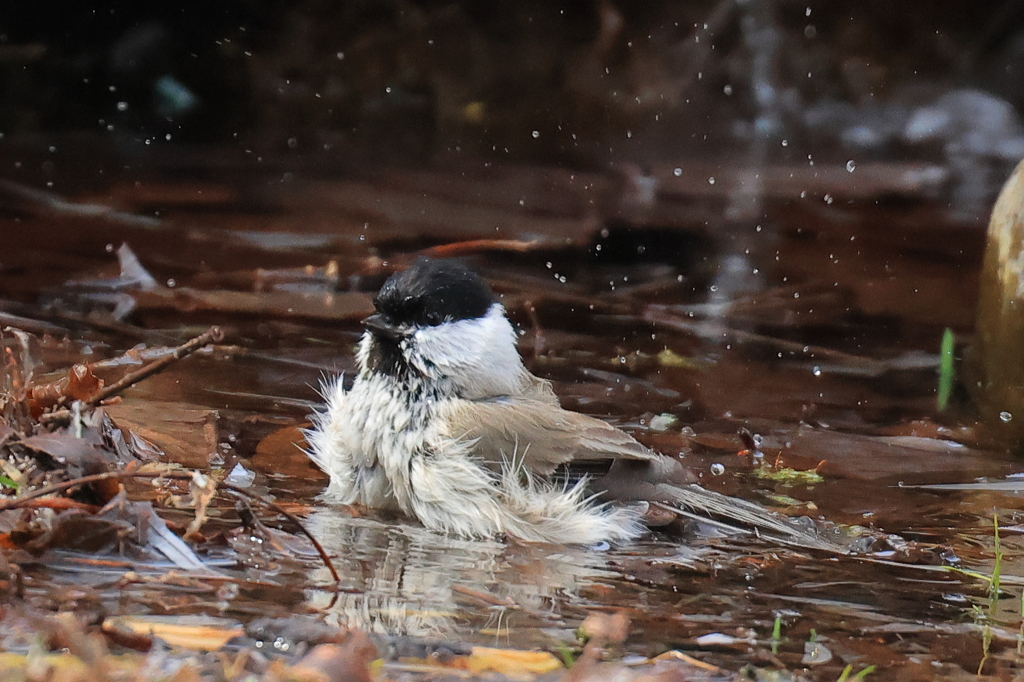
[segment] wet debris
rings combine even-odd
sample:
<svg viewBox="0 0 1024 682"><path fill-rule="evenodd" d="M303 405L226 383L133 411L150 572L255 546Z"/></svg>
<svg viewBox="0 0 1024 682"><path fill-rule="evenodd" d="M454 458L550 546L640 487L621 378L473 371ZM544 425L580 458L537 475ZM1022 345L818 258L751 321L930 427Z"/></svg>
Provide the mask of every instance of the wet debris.
<svg viewBox="0 0 1024 682"><path fill-rule="evenodd" d="M91 570L118 569L125 587L135 584L153 590L156 566L164 565L162 578L171 578L175 571L188 576L186 581L170 580L165 589L174 590L188 584L205 592L204 583L235 586L223 594L228 599L247 583L245 564L236 557L227 565L213 555L223 555L225 510L219 496L226 491L256 502L303 532L300 520L271 501L222 480L223 474L188 473L174 464L153 461L153 452L138 436L116 425L102 405L124 390L223 336L215 328L105 386L86 365L77 365L53 382L33 384L32 340L24 333L5 332L4 392L0 398L0 413L6 417L0 436L3 493L0 497L0 553L8 587L21 591L22 576L43 566L59 571L73 570L60 553L88 552ZM200 627L177 616L165 623L127 616L104 620L100 631L119 646L150 651L154 637L174 646L213 651L242 632L216 623L216 636L207 622ZM275 551L307 561L323 560L340 581L324 550L296 552L298 544L290 533L266 528L246 506L241 515L246 536L266 539L259 546L264 566ZM1 665L79 669L79 662L92 665L105 656L94 635L84 635L70 613L53 627L64 638L91 642L87 653L71 651L71 658L9 659ZM179 520L181 507L191 511L193 517L183 526ZM306 548L319 544L309 535Z"/></svg>

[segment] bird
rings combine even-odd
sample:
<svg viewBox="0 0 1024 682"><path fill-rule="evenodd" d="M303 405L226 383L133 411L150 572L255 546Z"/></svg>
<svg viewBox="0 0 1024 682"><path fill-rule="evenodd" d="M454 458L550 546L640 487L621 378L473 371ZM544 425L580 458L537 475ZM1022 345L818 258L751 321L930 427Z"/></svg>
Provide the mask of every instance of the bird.
<svg viewBox="0 0 1024 682"><path fill-rule="evenodd" d="M653 506L676 515L701 519L730 531L747 532L810 548L832 545L812 527L748 501L703 489L678 459L655 452L606 421L562 408L550 382L529 372L517 350L518 335L501 303L484 280L459 260L419 257L406 269L389 276L374 299L375 313L366 318L355 356L357 371L349 389L341 377L326 378L320 389L325 402L305 434L307 454L330 478L322 497L327 502L393 511L415 519L432 531L469 538L511 536L523 541L586 545L631 541L646 532L643 510ZM563 477L573 467L604 471L602 476Z"/></svg>

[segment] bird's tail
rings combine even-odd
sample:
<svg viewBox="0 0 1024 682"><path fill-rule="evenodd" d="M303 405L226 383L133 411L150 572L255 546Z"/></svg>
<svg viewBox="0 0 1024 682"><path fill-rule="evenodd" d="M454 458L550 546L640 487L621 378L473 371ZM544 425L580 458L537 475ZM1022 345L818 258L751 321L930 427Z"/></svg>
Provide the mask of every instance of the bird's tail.
<svg viewBox="0 0 1024 682"><path fill-rule="evenodd" d="M728 532L743 534L753 534L785 544L846 554L849 550L835 538L829 537L828 531L809 519L794 519L772 511L755 503L704 489L695 484L678 486L662 484L658 486L660 504L676 513L717 527Z"/></svg>

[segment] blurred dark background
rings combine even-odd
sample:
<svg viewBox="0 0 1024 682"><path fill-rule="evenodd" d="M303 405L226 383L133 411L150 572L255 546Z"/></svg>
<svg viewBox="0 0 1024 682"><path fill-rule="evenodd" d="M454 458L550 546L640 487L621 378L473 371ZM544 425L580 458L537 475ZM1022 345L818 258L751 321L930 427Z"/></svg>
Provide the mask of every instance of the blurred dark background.
<svg viewBox="0 0 1024 682"><path fill-rule="evenodd" d="M1023 149L1017 117L1024 98L1024 2L865 2L861 0L668 2L589 1L455 2L388 0L278 2L215 2L66 4L10 3L0 15L0 130L6 139L74 133L104 136L124 154L149 154L147 147L216 142L250 153L330 156L340 145L411 161L451 152L588 167L629 160L643 164L684 154L706 156L768 140L768 158L799 158L810 152L843 159L855 152L862 158L943 157L957 150L995 160Z"/></svg>

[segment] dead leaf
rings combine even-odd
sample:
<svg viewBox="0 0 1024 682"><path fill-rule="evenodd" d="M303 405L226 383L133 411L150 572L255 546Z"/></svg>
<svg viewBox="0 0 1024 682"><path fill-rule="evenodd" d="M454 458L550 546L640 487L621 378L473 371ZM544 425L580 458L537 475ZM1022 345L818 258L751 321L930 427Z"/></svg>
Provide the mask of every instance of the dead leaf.
<svg viewBox="0 0 1024 682"><path fill-rule="evenodd" d="M209 464L208 454L216 452L219 439L216 426L220 417L216 410L198 409L186 403L165 401L131 400L105 407L113 420L163 452L168 461L179 463L189 468L207 468Z"/></svg>
<svg viewBox="0 0 1024 682"><path fill-rule="evenodd" d="M290 673L298 678L327 682L371 682L370 664L377 656L377 650L366 635L360 631L349 631L347 639L341 644L321 644L314 647L310 652L291 668Z"/></svg>
<svg viewBox="0 0 1024 682"><path fill-rule="evenodd" d="M265 437L257 444L255 454L251 461L252 468L262 472L303 478L310 480L327 480L327 475L314 465L307 455L303 452L306 446L303 430L312 426L308 423L295 426L289 426L276 430Z"/></svg>
<svg viewBox="0 0 1024 682"><path fill-rule="evenodd" d="M628 636L630 621L624 612L620 611L613 614L599 613L590 613L579 627L580 631L592 640L600 647L610 643L615 644L622 644Z"/></svg>
<svg viewBox="0 0 1024 682"><path fill-rule="evenodd" d="M173 646L203 651L215 651L221 649L229 640L244 635L244 629L238 622L231 619L202 616L121 616L104 620L102 627L104 632L117 630L156 637Z"/></svg>
<svg viewBox="0 0 1024 682"><path fill-rule="evenodd" d="M491 671L511 676L538 675L555 671L563 668L562 664L555 656L548 652L490 648L484 647L473 647L471 655L467 659L468 669L475 673Z"/></svg>
<svg viewBox="0 0 1024 682"><path fill-rule="evenodd" d="M217 493L217 481L213 478L194 471L189 488L190 494L195 505L195 515L184 535L184 539L189 540L193 539L207 519L207 509Z"/></svg>
<svg viewBox="0 0 1024 682"><path fill-rule="evenodd" d="M29 392L30 408L34 417L38 417L43 411L65 400L85 400L102 387L104 383L94 375L91 368L85 364L75 364L68 370L67 374L52 382L31 387Z"/></svg>

